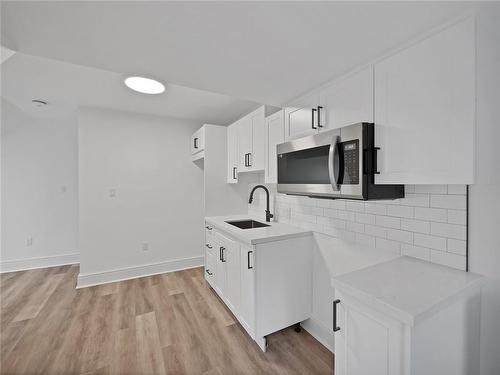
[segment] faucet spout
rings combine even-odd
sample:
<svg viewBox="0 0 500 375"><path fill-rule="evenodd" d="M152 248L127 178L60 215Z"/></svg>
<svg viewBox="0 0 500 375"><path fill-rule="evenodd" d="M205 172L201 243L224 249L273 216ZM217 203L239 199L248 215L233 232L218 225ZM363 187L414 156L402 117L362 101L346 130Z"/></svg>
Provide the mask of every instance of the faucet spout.
<svg viewBox="0 0 500 375"><path fill-rule="evenodd" d="M269 202L270 198L269 190L263 185L256 185L251 191L249 199L249 203L250 205L253 201L253 196L254 192L256 189L261 188L266 192L266 222L270 222L270 220L274 215L270 213L270 206Z"/></svg>

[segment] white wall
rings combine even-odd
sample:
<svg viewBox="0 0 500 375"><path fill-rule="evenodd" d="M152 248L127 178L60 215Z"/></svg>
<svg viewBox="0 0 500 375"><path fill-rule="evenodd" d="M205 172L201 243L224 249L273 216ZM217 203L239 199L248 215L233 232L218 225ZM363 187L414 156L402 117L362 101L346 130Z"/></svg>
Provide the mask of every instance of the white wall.
<svg viewBox="0 0 500 375"><path fill-rule="evenodd" d="M482 4L477 20L477 41L476 45L477 63L477 108L476 119L477 123L476 146L476 183L470 187L469 215L469 229L470 245L469 250L470 270L488 276L492 282L483 290L482 301L481 344L481 375L495 375L500 374L500 216L500 150L499 146L500 132L500 117L498 112L500 101L500 29L498 21L500 17L500 4Z"/></svg>
<svg viewBox="0 0 500 375"><path fill-rule="evenodd" d="M76 117L45 119L31 117L7 101L2 100L1 158L2 178L1 188L2 194L2 224L1 271L10 271L78 262L77 233L77 124ZM28 246L28 237L32 237L32 244Z"/></svg>
<svg viewBox="0 0 500 375"><path fill-rule="evenodd" d="M79 111L79 209L81 266L78 284L82 286L194 266L202 264L203 218L203 171L192 162L190 156L190 136L201 124L172 119L146 116L108 110L84 108ZM148 243L149 251L142 250L143 243ZM110 190L115 190L116 196L110 198Z"/></svg>

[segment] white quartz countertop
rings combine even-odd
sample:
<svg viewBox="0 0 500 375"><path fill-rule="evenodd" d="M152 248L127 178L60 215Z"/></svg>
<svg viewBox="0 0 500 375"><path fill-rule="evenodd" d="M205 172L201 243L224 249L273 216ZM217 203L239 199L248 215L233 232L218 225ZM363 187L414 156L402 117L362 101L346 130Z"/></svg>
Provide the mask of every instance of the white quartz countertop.
<svg viewBox="0 0 500 375"><path fill-rule="evenodd" d="M231 235L241 241L245 243L253 245L257 244L299 237L307 236L313 233L309 230L277 222L266 222L260 219L254 218L248 215L234 215L232 216L221 216L205 217L205 221L218 229ZM247 229L241 229L225 222L228 221L247 220L252 219L271 226L266 227Z"/></svg>
<svg viewBox="0 0 500 375"><path fill-rule="evenodd" d="M333 287L345 292L364 302L364 303L397 319L412 326L432 315L451 302L462 293L480 285L485 278L477 274L465 272L414 258L404 256L393 260L381 263L332 278Z"/></svg>

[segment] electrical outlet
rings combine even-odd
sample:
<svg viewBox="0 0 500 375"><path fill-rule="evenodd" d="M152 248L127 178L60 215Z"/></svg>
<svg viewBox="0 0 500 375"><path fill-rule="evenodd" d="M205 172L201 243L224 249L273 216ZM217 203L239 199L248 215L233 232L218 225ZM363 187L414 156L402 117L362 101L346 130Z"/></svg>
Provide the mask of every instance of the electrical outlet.
<svg viewBox="0 0 500 375"><path fill-rule="evenodd" d="M142 245L142 251L148 251L149 249L149 244L147 242L143 242Z"/></svg>
<svg viewBox="0 0 500 375"><path fill-rule="evenodd" d="M26 246L32 246L33 244L33 237L29 236L28 238L27 236L26 242Z"/></svg>

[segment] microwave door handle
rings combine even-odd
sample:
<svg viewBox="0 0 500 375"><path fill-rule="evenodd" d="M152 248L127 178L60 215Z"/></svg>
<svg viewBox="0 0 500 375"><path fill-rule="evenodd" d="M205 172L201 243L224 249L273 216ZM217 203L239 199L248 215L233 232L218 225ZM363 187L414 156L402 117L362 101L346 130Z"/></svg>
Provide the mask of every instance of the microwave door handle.
<svg viewBox="0 0 500 375"><path fill-rule="evenodd" d="M338 152L338 145L340 140L340 136L333 136L331 144L330 144L328 161L329 175L331 184L334 191L338 191L340 190L338 182L339 180L338 176L335 175L334 160L336 154L337 156Z"/></svg>

